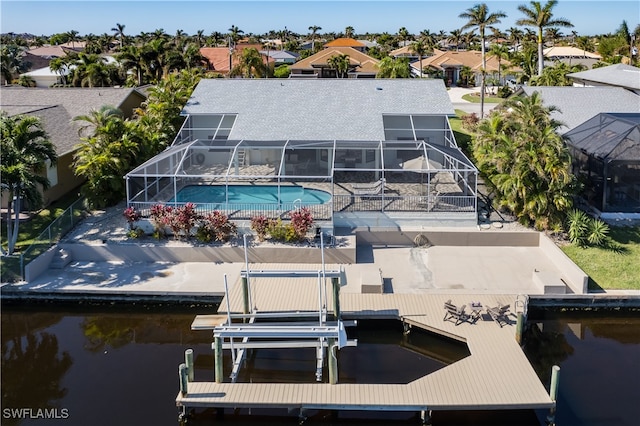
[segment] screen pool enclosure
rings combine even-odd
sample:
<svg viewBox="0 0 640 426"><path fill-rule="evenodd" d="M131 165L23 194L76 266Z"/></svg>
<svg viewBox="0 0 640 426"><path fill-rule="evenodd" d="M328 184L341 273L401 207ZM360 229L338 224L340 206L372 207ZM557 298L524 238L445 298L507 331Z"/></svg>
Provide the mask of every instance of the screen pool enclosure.
<svg viewBox="0 0 640 426"><path fill-rule="evenodd" d="M356 141L326 140L281 140L267 141L196 139L178 137L172 146L126 175L128 205L147 215L153 205L160 204L177 206L189 202L195 203L197 211L204 213L218 210L237 220L246 220L257 215L287 218L286 213L301 207L309 207L316 221L332 221L335 213L346 214L362 212L401 212L418 217L433 213L450 214L476 212L477 170L457 146L446 117L430 117L442 120L429 135L421 140Z"/></svg>

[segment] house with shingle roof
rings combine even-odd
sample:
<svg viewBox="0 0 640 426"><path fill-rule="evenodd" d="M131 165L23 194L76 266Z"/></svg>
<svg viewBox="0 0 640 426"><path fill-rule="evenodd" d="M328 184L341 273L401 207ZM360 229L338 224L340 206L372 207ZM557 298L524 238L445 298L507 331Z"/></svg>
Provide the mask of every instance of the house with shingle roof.
<svg viewBox="0 0 640 426"><path fill-rule="evenodd" d="M640 134L637 129L640 115L640 95L620 87L605 87L548 86L524 87L518 90L515 95L531 96L534 92L538 92L545 107L556 107L550 117L564 124L558 130L567 139L567 143L572 155L573 173L579 176L585 184L582 195L585 201L603 218L612 213L621 216L640 213L640 177L637 171L640 164ZM605 152L606 145L610 146L610 150Z"/></svg>
<svg viewBox="0 0 640 426"><path fill-rule="evenodd" d="M47 168L47 176L50 182L51 187L42 194L46 205L62 197L82 184L83 180L74 173L72 165L76 146L81 142L78 132L79 124L72 121L74 117L88 114L92 109L96 110L105 105L109 105L119 108L127 119L132 117L135 109L139 107L146 98L141 92L130 88L26 88L19 86L12 86L0 88L0 109L10 116L25 114L38 117L42 121L44 129L55 147L58 158L57 164L51 168ZM6 201L2 198L2 206L6 207Z"/></svg>
<svg viewBox="0 0 640 426"><path fill-rule="evenodd" d="M554 106L558 110L551 113L551 117L561 122L565 125L559 129L561 133L566 133L598 114L603 113L615 113L640 112L640 96L619 87L582 87L560 86L524 86L513 95L520 95L531 96L533 92L538 92L542 98L543 105L547 107Z"/></svg>
<svg viewBox="0 0 640 426"><path fill-rule="evenodd" d="M348 73L349 78L374 78L378 72L378 68L379 60L351 47L327 47L321 51L302 60L301 60L290 67L291 71L290 78L336 78L336 70L330 67L329 60L333 57L346 54L349 58L350 66Z"/></svg>
<svg viewBox="0 0 640 426"><path fill-rule="evenodd" d="M568 77L574 81L574 85L587 86L607 86L624 88L640 95L640 68L624 64L617 64L609 66L568 74Z"/></svg>
<svg viewBox="0 0 640 426"><path fill-rule="evenodd" d="M601 55L571 46L555 46L544 49L545 66L553 66L555 63L560 62L564 63L570 66L577 65L582 65L589 69L596 63L602 59Z"/></svg>

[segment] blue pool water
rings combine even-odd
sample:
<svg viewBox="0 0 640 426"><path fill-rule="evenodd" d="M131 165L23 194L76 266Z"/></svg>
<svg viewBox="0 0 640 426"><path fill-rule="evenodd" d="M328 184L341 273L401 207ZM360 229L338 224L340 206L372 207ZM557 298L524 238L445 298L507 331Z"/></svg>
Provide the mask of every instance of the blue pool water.
<svg viewBox="0 0 640 426"><path fill-rule="evenodd" d="M190 185L184 187L177 193L176 200L172 199L168 201L181 203L191 202L197 204L213 203L216 204L223 204L227 202L226 193L228 187L228 204L278 204L278 185L232 185L227 187L223 185ZM314 205L327 203L331 199L331 195L325 191L295 186L288 185L280 187L280 203L290 203L299 202L304 205Z"/></svg>

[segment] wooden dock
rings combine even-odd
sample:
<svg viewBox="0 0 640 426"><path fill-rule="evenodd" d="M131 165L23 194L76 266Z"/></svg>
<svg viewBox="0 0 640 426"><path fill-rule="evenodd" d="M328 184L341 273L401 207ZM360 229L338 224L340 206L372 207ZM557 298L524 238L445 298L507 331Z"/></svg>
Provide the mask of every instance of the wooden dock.
<svg viewBox="0 0 640 426"><path fill-rule="evenodd" d="M399 319L413 327L418 327L453 338L466 343L472 355L407 384L342 384L310 383L306 384L189 382L187 395L178 394L176 400L177 407L250 408L281 408L305 410L365 410L410 411L423 412L433 410L498 410L551 408L555 405L515 339L516 317L511 315L509 323L502 328L485 314L475 323L463 323L456 326L454 322L444 321L444 302L450 299L456 305L468 304L472 301L480 301L485 306L495 306L499 303L510 304L513 313L516 299L516 295L462 294L364 294L344 293L339 297L343 319ZM252 278L251 283L254 307L260 312L295 311L318 311L318 284L315 278ZM230 293L229 301L231 313L242 313L241 285L235 284ZM220 314L226 314L226 300L220 304ZM331 286L329 282L327 294L331 310Z"/></svg>

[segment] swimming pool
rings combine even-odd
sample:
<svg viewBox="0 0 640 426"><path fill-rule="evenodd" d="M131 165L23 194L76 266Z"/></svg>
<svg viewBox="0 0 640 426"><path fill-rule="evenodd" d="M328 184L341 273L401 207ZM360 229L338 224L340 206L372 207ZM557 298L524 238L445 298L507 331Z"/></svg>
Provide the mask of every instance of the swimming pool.
<svg viewBox="0 0 640 426"><path fill-rule="evenodd" d="M228 199L228 204L274 204L299 203L303 205L313 205L324 204L330 201L332 195L325 191L294 185L281 186L278 192L278 185L232 185L228 186L220 185L188 185L179 190L175 198L168 201L182 203L191 202L197 204L226 204ZM280 200L277 198L280 193Z"/></svg>

